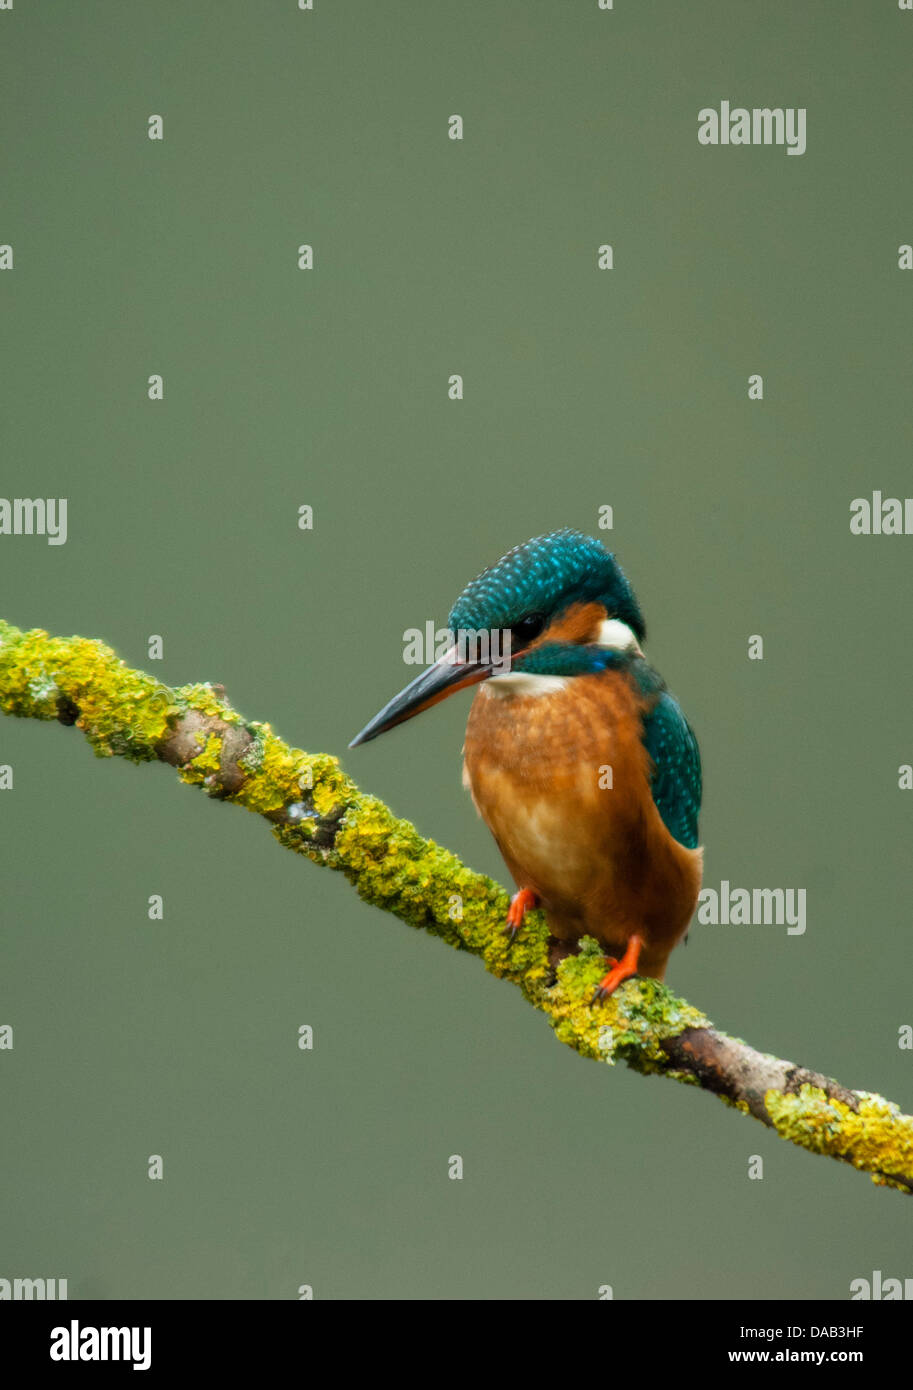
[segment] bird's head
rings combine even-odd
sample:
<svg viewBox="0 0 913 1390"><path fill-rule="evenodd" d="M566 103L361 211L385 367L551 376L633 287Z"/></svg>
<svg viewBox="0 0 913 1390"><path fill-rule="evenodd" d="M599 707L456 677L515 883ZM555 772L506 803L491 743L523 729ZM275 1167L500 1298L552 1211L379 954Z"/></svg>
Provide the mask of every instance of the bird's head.
<svg viewBox="0 0 913 1390"><path fill-rule="evenodd" d="M350 748L366 742L461 689L487 680L506 684L534 676L566 679L605 669L607 652L629 650L645 638L644 620L630 584L615 559L598 541L572 529L562 529L515 547L466 586L449 613L449 628L454 638L453 647L389 702L352 741Z"/></svg>

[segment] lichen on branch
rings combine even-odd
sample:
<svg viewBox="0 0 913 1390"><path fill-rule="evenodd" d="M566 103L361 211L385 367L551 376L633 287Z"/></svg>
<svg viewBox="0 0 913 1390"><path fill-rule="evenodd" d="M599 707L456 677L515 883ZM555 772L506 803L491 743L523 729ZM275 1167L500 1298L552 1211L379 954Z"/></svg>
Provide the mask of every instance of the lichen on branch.
<svg viewBox="0 0 913 1390"><path fill-rule="evenodd" d="M578 954L551 965L547 929L541 913L527 913L522 932L512 946L503 930L509 895L496 882L467 868L450 852L424 837L375 798L360 791L331 755L306 753L281 741L268 723L247 721L231 707L221 686L205 683L173 688L125 665L107 645L80 637L53 637L41 630L21 631L0 619L0 708L6 714L77 726L99 757L120 756L137 763L160 761L175 767L181 780L266 818L281 844L320 865L342 871L365 901L480 958L491 973L518 986L530 1003L547 1015L558 1038L581 1054L610 1065L620 1061L644 1074L660 1074L708 1090L806 1150L831 1156L869 1173L875 1183L913 1193L913 1119L880 1096L848 1089L824 1076L763 1053L715 1029L705 1016L656 980L634 978L598 1007L589 1002L605 967L597 942L585 937Z"/></svg>

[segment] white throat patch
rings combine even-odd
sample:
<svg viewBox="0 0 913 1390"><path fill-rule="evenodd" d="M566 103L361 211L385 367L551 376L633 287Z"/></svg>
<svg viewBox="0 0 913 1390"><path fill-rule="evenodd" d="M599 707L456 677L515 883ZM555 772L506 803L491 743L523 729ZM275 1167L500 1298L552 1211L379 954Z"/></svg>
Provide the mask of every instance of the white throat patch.
<svg viewBox="0 0 913 1390"><path fill-rule="evenodd" d="M566 687L568 682L564 677L545 675L517 671L491 677L480 687L483 693L501 698L523 696L540 696L554 694Z"/></svg>

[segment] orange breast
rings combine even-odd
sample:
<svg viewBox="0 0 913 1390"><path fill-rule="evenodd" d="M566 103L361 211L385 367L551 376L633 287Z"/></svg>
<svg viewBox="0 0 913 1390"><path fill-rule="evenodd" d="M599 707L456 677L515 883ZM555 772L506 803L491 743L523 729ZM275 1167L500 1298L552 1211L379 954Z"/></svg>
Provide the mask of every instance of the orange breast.
<svg viewBox="0 0 913 1390"><path fill-rule="evenodd" d="M530 888L539 895L553 935L566 940L590 934L619 955L632 932L644 938L643 972L661 978L669 952L685 931L698 899L702 855L677 843L665 828L651 797L649 757L640 739L642 701L620 672L577 677L549 694L498 694L488 682L475 696L466 732L464 778L518 886Z"/></svg>

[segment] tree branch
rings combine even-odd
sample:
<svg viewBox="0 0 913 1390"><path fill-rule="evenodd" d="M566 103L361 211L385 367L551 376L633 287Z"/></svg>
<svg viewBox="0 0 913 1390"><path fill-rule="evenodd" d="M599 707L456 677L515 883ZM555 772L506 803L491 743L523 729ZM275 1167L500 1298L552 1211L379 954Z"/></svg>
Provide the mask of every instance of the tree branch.
<svg viewBox="0 0 913 1390"><path fill-rule="evenodd" d="M847 1089L825 1076L762 1053L712 1027L704 1015L652 979L629 980L607 1001L594 1008L588 1003L604 968L599 945L585 937L579 954L550 966L547 929L541 913L527 914L522 933L511 948L502 930L509 897L497 883L466 868L453 854L421 836L377 799L362 793L341 770L337 758L290 748L265 723L247 722L230 707L220 686L201 684L172 689L121 662L109 647L81 637L53 638L40 629L24 632L0 620L0 708L7 714L79 726L98 756L122 756L135 762L162 761L176 768L181 780L267 818L281 844L321 865L342 871L366 901L480 958L491 973L518 986L530 1003L547 1015L558 1038L581 1054L611 1065L620 1060L644 1074L661 1074L708 1090L801 1147L837 1158L871 1174L874 1183L913 1193L913 1119L881 1096Z"/></svg>

